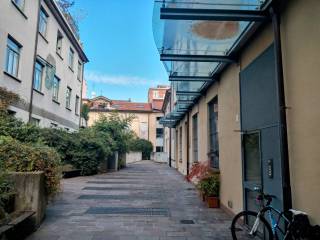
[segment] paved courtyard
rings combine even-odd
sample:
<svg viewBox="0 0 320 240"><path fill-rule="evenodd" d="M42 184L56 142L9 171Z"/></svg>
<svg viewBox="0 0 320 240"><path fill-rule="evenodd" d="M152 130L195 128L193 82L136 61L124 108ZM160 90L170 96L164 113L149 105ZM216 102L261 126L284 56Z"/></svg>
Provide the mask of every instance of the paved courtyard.
<svg viewBox="0 0 320 240"><path fill-rule="evenodd" d="M230 219L221 209L209 209L201 202L193 185L185 181L183 177L175 170L164 164L157 164L146 160L129 166L125 169L115 173L111 173L89 177L79 177L63 181L63 191L48 208L46 219L37 232L30 236L27 240L143 240L168 240L172 239L179 240L231 239L229 227Z"/></svg>

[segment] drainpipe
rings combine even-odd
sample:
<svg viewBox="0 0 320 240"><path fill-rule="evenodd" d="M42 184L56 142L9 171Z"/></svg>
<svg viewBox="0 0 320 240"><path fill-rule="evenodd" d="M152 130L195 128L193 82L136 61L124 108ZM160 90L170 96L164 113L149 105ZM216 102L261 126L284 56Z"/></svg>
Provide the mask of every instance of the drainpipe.
<svg viewBox="0 0 320 240"><path fill-rule="evenodd" d="M283 66L282 57L281 40L280 21L280 17L279 13L272 6L269 11L272 19L272 21L274 36L276 68L277 84L277 92L279 104L280 126L280 137L282 166L281 169L282 173L283 195L283 204L284 210L289 210L292 206L292 201L290 179L289 158L288 147L287 124L286 113L285 90L284 85Z"/></svg>
<svg viewBox="0 0 320 240"><path fill-rule="evenodd" d="M186 133L187 137L187 175L189 175L189 164L190 166L189 161L189 134L190 136L189 131L189 111L187 114L187 123L186 121L187 129Z"/></svg>
<svg viewBox="0 0 320 240"><path fill-rule="evenodd" d="M171 140L172 142L172 130L170 126L169 131L169 167L172 167L172 152L171 154L172 149L170 148L172 148L171 144L172 144ZM170 114L172 110L171 101L172 103L172 91L170 91L169 109ZM172 87L171 88L172 90Z"/></svg>
<svg viewBox="0 0 320 240"><path fill-rule="evenodd" d="M37 18L36 32L35 39L35 47L33 59L33 67L31 83L30 99L29 112L29 120L28 118L29 123L31 123L32 117L33 99L33 92L35 72L35 66L37 57L38 41L38 32L39 22L40 14L41 4L41 0L39 0L38 3L39 3L38 7Z"/></svg>
<svg viewBox="0 0 320 240"><path fill-rule="evenodd" d="M79 95L80 100L79 105L81 105L77 107L80 107L79 114L79 131L81 127L81 117L82 101L82 95L84 80L84 70L85 64L83 61L82 66L81 80L81 84L80 97Z"/></svg>

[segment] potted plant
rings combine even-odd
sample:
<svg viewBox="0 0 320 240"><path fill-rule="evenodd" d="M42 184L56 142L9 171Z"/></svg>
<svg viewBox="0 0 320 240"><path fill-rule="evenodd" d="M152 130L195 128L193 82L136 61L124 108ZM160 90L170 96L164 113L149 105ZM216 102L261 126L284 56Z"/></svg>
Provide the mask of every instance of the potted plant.
<svg viewBox="0 0 320 240"><path fill-rule="evenodd" d="M218 208L219 206L219 199L220 181L218 175L212 175L202 179L199 183L199 188L203 195L205 195L205 198L208 204L208 207L211 208Z"/></svg>

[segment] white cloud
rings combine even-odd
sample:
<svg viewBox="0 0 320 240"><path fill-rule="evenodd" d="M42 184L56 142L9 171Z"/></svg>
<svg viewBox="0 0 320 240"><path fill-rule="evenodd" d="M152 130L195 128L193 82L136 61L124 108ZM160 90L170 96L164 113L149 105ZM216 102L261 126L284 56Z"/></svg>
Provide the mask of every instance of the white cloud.
<svg viewBox="0 0 320 240"><path fill-rule="evenodd" d="M166 84L166 81L164 80L148 79L136 76L115 75L110 75L97 72L93 71L86 71L85 74L85 79L88 81L98 83L114 85L128 86L133 85L138 86L136 85L143 86L141 85L151 86L155 86L159 84Z"/></svg>

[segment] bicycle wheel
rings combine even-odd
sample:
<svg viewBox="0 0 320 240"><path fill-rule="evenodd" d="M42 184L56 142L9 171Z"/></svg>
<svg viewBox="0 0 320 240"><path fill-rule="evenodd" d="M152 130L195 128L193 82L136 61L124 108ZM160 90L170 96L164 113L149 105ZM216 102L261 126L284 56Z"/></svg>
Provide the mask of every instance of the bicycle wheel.
<svg viewBox="0 0 320 240"><path fill-rule="evenodd" d="M231 230L232 236L234 240L248 240L252 239L267 240L273 240L273 235L272 230L269 224L263 216L260 216L260 222L256 232L252 234L250 234L250 233L255 222L257 218L257 213L252 211L243 211L236 215L233 220L231 226Z"/></svg>

